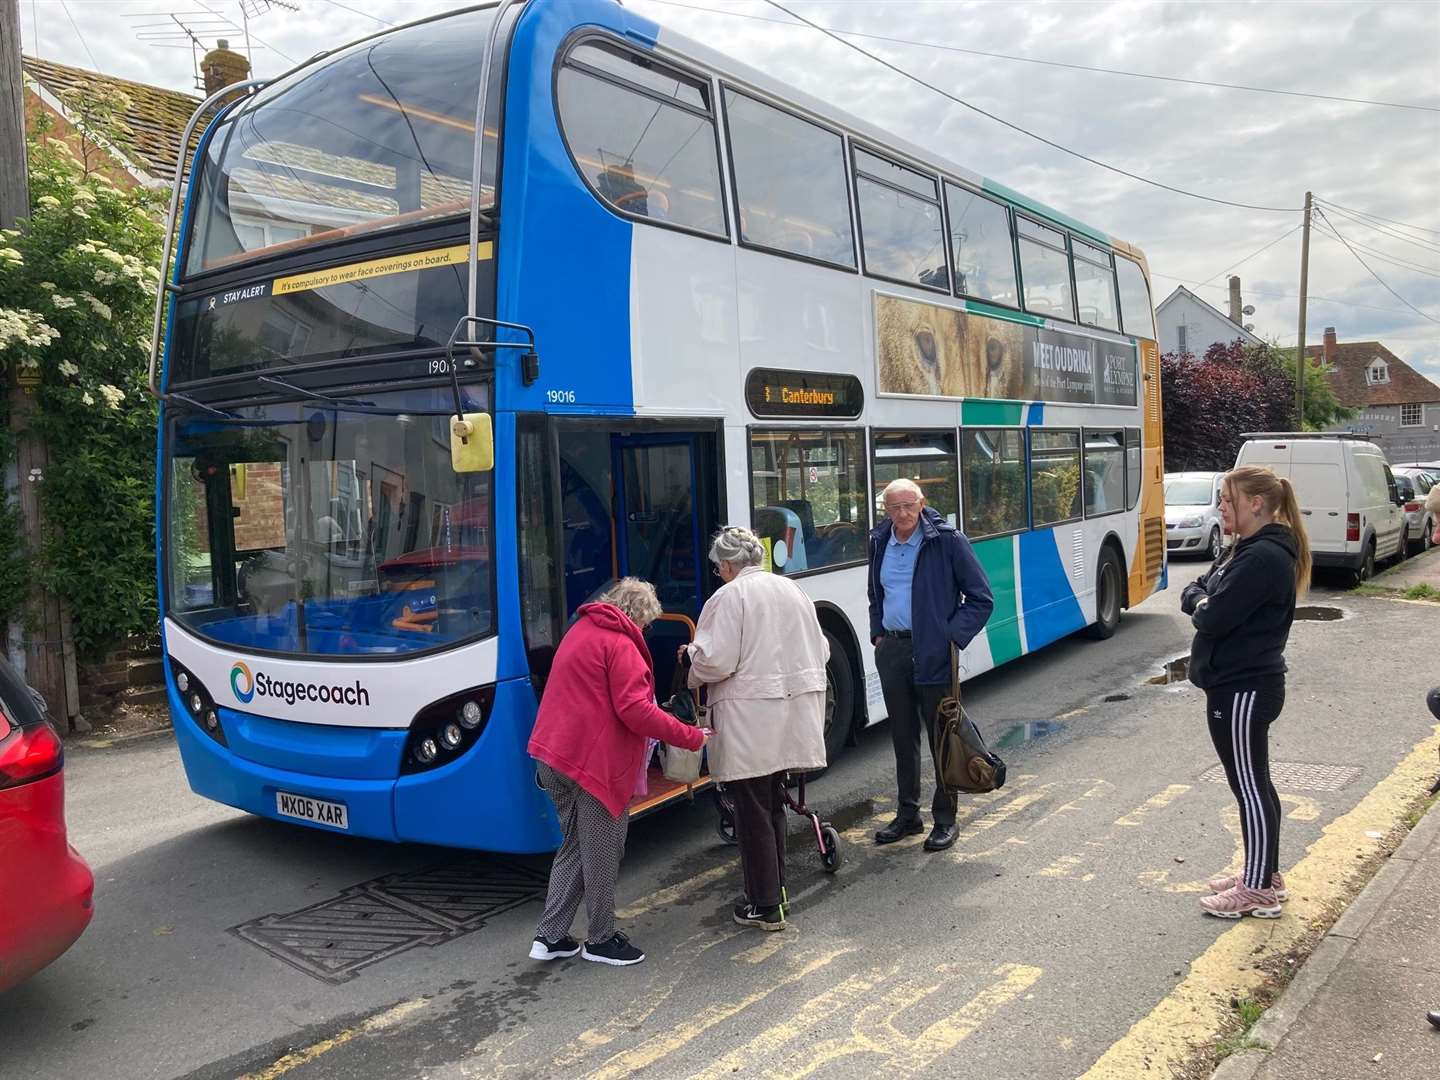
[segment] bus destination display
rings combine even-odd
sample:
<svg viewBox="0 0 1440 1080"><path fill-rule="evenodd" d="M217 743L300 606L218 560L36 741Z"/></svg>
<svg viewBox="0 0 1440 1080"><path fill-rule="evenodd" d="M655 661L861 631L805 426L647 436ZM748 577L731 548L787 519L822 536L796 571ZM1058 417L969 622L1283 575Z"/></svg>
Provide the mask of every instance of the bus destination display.
<svg viewBox="0 0 1440 1080"><path fill-rule="evenodd" d="M855 418L860 415L863 404L863 389L858 378L850 375L768 369L754 369L749 374L746 385L746 398L749 409L756 417L771 418L784 417Z"/></svg>

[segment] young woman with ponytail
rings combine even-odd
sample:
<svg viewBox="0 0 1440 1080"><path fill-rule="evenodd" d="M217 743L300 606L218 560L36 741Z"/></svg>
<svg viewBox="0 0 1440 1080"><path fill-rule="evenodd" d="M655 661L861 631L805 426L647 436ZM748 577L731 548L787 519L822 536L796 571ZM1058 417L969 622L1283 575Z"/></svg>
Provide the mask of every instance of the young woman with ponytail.
<svg viewBox="0 0 1440 1080"><path fill-rule="evenodd" d="M1282 810L1270 777L1268 736L1271 723L1280 715L1285 699L1285 650L1297 600L1307 592L1312 571L1309 543L1291 482L1262 466L1244 466L1229 472L1222 481L1221 514L1233 544L1210 569L1182 592L1182 608L1196 628L1189 668L1191 682L1206 691L1207 718L1212 739L1240 808L1245 854L1243 873L1210 881L1213 894L1200 900L1204 912L1223 918L1277 918L1288 895L1279 869L1278 834Z"/></svg>

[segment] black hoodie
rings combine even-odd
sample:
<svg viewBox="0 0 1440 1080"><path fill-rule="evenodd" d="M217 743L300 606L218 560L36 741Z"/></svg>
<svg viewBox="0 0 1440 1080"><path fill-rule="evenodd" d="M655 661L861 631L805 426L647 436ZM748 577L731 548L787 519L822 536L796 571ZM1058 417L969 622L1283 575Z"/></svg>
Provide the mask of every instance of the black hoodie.
<svg viewBox="0 0 1440 1080"><path fill-rule="evenodd" d="M1294 615L1296 554L1295 538L1289 526L1271 523L1237 543L1229 557L1222 557L1202 576L1182 590L1181 610L1191 617L1196 630L1190 657L1189 678L1196 686L1206 689L1228 684L1247 683L1283 677L1286 667L1283 654Z"/></svg>

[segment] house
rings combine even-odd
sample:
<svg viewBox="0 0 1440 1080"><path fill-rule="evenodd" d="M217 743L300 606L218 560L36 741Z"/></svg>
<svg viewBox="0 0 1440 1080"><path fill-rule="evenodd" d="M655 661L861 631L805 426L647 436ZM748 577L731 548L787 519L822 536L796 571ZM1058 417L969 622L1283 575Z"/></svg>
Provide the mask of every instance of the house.
<svg viewBox="0 0 1440 1080"><path fill-rule="evenodd" d="M1378 341L1337 342L1335 327L1326 327L1321 345L1307 347L1306 356L1322 364L1329 386L1342 406L1360 411L1351 419L1337 422L1331 429L1375 438L1389 461L1395 463L1440 460L1440 387L1413 369Z"/></svg>
<svg viewBox="0 0 1440 1080"><path fill-rule="evenodd" d="M85 150L67 99L72 91L103 100L123 100L126 104L119 117L123 130L114 141L98 140L101 153L93 166L114 183L123 187L145 186L169 191L175 178L175 168L185 127L202 99L192 95L119 78L34 57L21 56L27 128L33 128L42 114L52 123L52 136L64 140L78 158ZM224 39L201 60L207 94L248 77L249 65L244 57L230 50ZM205 128L203 122L192 132L188 151L193 152Z"/></svg>
<svg viewBox="0 0 1440 1080"><path fill-rule="evenodd" d="M1212 344L1228 344L1238 338L1246 344L1256 345L1263 344L1262 340L1239 323L1238 277L1231 281L1232 305L1238 312L1235 321L1184 286L1178 286L1155 310L1160 353L1190 354L1201 358Z"/></svg>

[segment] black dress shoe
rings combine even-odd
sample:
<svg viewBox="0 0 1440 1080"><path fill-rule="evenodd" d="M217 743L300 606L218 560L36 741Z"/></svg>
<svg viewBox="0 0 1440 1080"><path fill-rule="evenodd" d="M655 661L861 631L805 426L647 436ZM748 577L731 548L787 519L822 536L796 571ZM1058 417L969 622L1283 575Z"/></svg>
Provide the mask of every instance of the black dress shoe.
<svg viewBox="0 0 1440 1080"><path fill-rule="evenodd" d="M924 842L923 846L926 851L939 851L949 848L954 845L958 836L958 827L954 824L936 824Z"/></svg>
<svg viewBox="0 0 1440 1080"><path fill-rule="evenodd" d="M1431 1025L1440 1030L1440 1010L1432 1010L1427 1013L1427 1018Z"/></svg>
<svg viewBox="0 0 1440 1080"><path fill-rule="evenodd" d="M919 818L905 819L897 816L892 822L874 834L875 843L883 845L895 842L907 836L917 835L924 831L923 823Z"/></svg>

